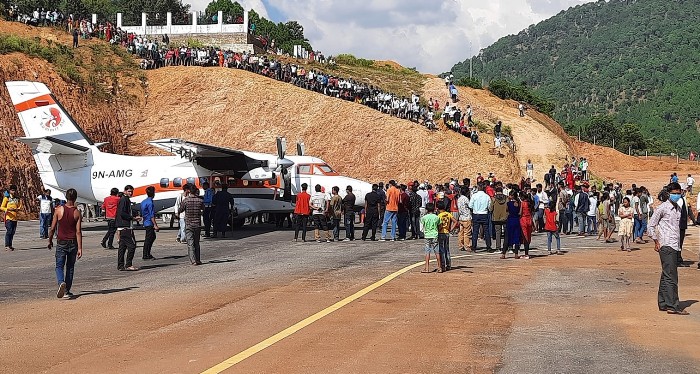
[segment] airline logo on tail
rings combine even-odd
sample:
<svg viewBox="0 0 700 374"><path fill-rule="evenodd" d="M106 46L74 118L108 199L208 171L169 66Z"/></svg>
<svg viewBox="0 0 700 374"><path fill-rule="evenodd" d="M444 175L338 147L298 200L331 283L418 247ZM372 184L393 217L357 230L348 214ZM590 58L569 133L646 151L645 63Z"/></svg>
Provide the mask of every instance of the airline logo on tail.
<svg viewBox="0 0 700 374"><path fill-rule="evenodd" d="M44 130L51 132L57 131L59 127L61 127L62 123L62 119L60 111L56 107L51 107L48 112L45 111L42 116L42 126Z"/></svg>

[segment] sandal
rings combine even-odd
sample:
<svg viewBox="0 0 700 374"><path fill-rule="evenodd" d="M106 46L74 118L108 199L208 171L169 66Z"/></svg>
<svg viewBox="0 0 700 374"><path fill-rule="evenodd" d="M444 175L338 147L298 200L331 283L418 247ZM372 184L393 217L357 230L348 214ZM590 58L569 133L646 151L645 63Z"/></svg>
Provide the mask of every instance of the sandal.
<svg viewBox="0 0 700 374"><path fill-rule="evenodd" d="M131 266L126 268L123 270L130 271L138 271L139 269L137 267Z"/></svg>
<svg viewBox="0 0 700 374"><path fill-rule="evenodd" d="M421 273L431 273L431 271L423 270L422 269Z"/></svg>
<svg viewBox="0 0 700 374"><path fill-rule="evenodd" d="M676 310L671 309L667 310L668 315L669 314L682 315L689 315L689 312L688 312L684 310Z"/></svg>

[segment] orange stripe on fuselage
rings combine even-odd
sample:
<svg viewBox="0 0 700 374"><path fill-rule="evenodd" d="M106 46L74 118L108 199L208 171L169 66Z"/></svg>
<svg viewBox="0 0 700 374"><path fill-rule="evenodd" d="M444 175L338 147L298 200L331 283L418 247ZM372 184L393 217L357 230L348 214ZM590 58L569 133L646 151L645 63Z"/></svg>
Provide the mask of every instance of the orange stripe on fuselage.
<svg viewBox="0 0 700 374"><path fill-rule="evenodd" d="M15 105L14 106L16 113L20 113L27 110L36 108L44 106L56 104L55 100L53 98L50 94L46 94L20 103Z"/></svg>

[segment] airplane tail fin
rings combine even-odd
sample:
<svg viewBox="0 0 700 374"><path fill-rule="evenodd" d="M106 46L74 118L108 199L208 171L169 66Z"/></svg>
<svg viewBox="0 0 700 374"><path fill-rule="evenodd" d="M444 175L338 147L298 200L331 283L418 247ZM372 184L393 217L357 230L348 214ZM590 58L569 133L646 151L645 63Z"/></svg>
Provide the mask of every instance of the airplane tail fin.
<svg viewBox="0 0 700 374"><path fill-rule="evenodd" d="M49 138L52 142L62 144L66 149L85 148L90 148L96 144L89 138L53 95L46 85L38 82L20 81L9 81L5 83L27 139L35 140Z"/></svg>

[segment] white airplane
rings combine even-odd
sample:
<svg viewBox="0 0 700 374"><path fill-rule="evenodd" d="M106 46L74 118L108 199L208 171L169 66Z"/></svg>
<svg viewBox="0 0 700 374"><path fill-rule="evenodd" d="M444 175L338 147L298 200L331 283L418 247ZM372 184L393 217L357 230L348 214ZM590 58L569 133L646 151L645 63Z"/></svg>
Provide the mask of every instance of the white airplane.
<svg viewBox="0 0 700 374"><path fill-rule="evenodd" d="M157 190L154 203L159 213L171 213L176 198L182 191L182 184L193 183L199 187L206 181L213 187L217 182L227 184L235 199L237 224L242 224L244 219L256 213L288 213L294 210L293 202L303 183L309 185L309 194L317 183L329 194L333 186L338 186L343 197L347 186L352 186L358 208L363 206L365 193L371 192L371 184L340 175L321 159L303 155L304 144L297 144L299 156L285 156L286 141L280 137L277 142L278 154L274 155L236 150L176 139L162 139L149 142L153 146L171 152L174 156L128 156L102 152L99 148L106 143L94 143L75 122L43 83L24 81L8 81L6 85L25 134L20 140L31 148L44 187L57 192L52 195L63 200L66 189L75 188L79 193L79 202L97 204L103 201L114 186L121 191L127 184L135 187L132 202L139 203L146 198L145 188L152 186Z"/></svg>

